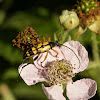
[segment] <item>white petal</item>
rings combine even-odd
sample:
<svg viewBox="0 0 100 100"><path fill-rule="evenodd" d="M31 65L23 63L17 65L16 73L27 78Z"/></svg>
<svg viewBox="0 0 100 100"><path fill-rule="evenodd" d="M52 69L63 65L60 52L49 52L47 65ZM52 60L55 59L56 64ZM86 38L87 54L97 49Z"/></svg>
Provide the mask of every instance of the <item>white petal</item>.
<svg viewBox="0 0 100 100"><path fill-rule="evenodd" d="M49 100L66 100L62 93L61 87L62 86L54 85L50 87L45 87L43 83L42 86L43 89L45 94Z"/></svg>
<svg viewBox="0 0 100 100"><path fill-rule="evenodd" d="M66 59L70 61L73 67L76 68L75 73L77 73L86 69L88 65L89 62L88 53L85 48L85 47L81 45L78 41L70 41L63 44L64 45L66 45L64 46L61 47L61 49ZM66 46L67 46L67 47L65 47ZM68 48L67 48L68 47L70 47Z"/></svg>
<svg viewBox="0 0 100 100"><path fill-rule="evenodd" d="M72 83L74 84L70 83L68 84L66 88L66 94L70 100L87 100L94 96L96 94L97 86L96 82L94 80L88 79L82 79L80 80L79 80L75 82Z"/></svg>
<svg viewBox="0 0 100 100"><path fill-rule="evenodd" d="M18 71L19 69L19 73L20 75L27 85L33 85L37 83L42 81L46 81L44 77L45 75L45 74L42 69L35 68L37 67L33 64L28 64L28 66L26 62L25 64L20 65ZM25 66L24 68L22 67Z"/></svg>

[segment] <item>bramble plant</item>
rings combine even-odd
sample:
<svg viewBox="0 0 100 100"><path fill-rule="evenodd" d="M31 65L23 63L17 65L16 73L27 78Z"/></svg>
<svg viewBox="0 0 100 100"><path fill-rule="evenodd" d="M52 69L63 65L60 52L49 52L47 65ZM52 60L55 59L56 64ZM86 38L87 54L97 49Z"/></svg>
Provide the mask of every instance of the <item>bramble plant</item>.
<svg viewBox="0 0 100 100"><path fill-rule="evenodd" d="M100 100L100 41L100 0L57 0L52 2L52 0L47 1L45 0L0 0L0 100L59 100L93 100Z"/></svg>
<svg viewBox="0 0 100 100"><path fill-rule="evenodd" d="M66 94L69 99L71 100L75 99L78 100L79 98L84 99L88 99L94 96L96 92L97 88L97 85L95 81L91 79L87 78L81 79L77 81L73 82L72 78L75 77L76 74L83 71L87 68L89 62L88 53L85 48L85 47L81 45L78 41L68 41L70 42L65 42L61 47L57 46L53 48L55 50L58 52L57 56L56 56L54 51L53 53L52 48L49 52L47 56L45 51L43 54L42 51L39 55L39 59L38 57L34 62L34 64L27 64L27 63L19 65L19 70L18 70L20 75L27 85L34 85L39 82L46 82L49 86L50 87L45 87L43 83L42 85L42 88L48 99L53 100L63 100L67 99L63 96L63 94L66 89ZM30 39L24 39L27 41L23 43L25 43L27 44L29 40ZM32 55L33 59L38 55L36 54L37 55ZM20 47L23 46L20 42ZM43 48L46 49L45 45ZM31 32L27 33L30 34L30 33ZM63 37L63 32L62 35ZM16 44L17 40L15 43ZM42 66L41 64L42 61ZM78 88L77 86L78 83ZM69 15L68 17L70 17ZM75 92L76 91L78 92Z"/></svg>
<svg viewBox="0 0 100 100"><path fill-rule="evenodd" d="M100 59L99 58L98 46L96 38L96 34L99 34L99 28L95 27L91 27L95 25L94 24L99 26L100 20L99 16L100 14L100 3L96 0L89 0L91 1L85 0L77 1L77 2L78 3L74 6L77 7L71 11L65 10L61 13L63 14L59 16L59 22L63 28L64 30L57 38L57 34L54 34L54 38L57 43L60 43L56 41L59 40L62 45L57 45L53 47L51 46L50 42L46 42L49 44L45 44L39 40L38 35L32 28L26 28L26 31L21 33L13 40L14 44L20 48L24 51L30 48L34 51L28 51L25 52L30 55L30 52L33 53L32 58L34 62L34 64L30 64L24 63L20 65L18 69L19 73L19 74L27 85L34 85L39 82L45 82L49 85L46 88L42 83L42 88L44 92L48 99L53 100L66 100L65 96L63 95L66 90L66 96L67 96L69 100L76 100L83 99L87 100L93 97L96 93L97 89L97 82L89 78L85 78L75 81L73 81L73 77L78 74L78 73L83 71L87 68L88 71L88 63L91 70L90 66L91 62L93 63L97 63L98 64ZM74 41L74 39L80 39L82 35L84 35L87 30L87 26L91 31L92 50L94 62L90 61L90 64L89 62L88 53L84 46L79 42L78 41ZM78 27L79 27L79 29L76 35L73 40L72 37L69 33L69 31L73 30ZM37 53L38 49L41 49L39 53L33 54L35 50ZM47 46L52 47L51 50L47 50ZM29 42L33 44L33 45L28 44ZM46 50L45 52L42 52L42 50ZM83 27L85 27L85 30L83 30ZM67 43L66 40L66 36L67 38ZM58 54L56 56L55 52L56 53ZM35 47L39 46L39 48ZM34 47L34 50L33 49L32 47ZM56 42L51 42L54 43Z"/></svg>

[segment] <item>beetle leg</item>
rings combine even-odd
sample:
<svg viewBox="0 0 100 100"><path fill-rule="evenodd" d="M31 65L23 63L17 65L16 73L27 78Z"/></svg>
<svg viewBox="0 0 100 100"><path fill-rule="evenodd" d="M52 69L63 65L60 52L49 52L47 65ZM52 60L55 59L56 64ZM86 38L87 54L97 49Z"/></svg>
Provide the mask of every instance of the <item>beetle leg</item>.
<svg viewBox="0 0 100 100"><path fill-rule="evenodd" d="M39 53L38 56L37 55L34 59L34 62L40 55ZM40 67L41 66L38 62L39 58L37 61L37 63Z"/></svg>
<svg viewBox="0 0 100 100"><path fill-rule="evenodd" d="M15 82L18 82L19 78L24 67L25 67L30 64L28 63L25 65L24 65L19 73L18 78L17 76L17 81Z"/></svg>
<svg viewBox="0 0 100 100"><path fill-rule="evenodd" d="M48 42L52 41L51 40L50 36L48 39Z"/></svg>
<svg viewBox="0 0 100 100"><path fill-rule="evenodd" d="M44 59L41 63L41 67L42 65L42 63L47 59L48 53L48 51Z"/></svg>
<svg viewBox="0 0 100 100"><path fill-rule="evenodd" d="M46 42L46 40L44 36L43 38L43 42Z"/></svg>
<svg viewBox="0 0 100 100"><path fill-rule="evenodd" d="M52 49L56 54L56 58L58 54L58 52L56 50Z"/></svg>

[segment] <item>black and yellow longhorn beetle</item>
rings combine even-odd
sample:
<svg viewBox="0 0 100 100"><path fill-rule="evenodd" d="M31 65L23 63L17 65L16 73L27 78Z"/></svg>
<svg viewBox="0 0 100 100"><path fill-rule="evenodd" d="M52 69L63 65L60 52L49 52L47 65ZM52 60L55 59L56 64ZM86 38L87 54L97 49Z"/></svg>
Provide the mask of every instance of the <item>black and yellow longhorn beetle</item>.
<svg viewBox="0 0 100 100"><path fill-rule="evenodd" d="M48 39L48 41L46 41L46 39L43 37L43 42L38 44L37 46L34 47L32 46L32 48L30 48L26 52L24 52L24 56L23 56L24 62L27 58L30 58L31 59L31 63L34 62L37 59L41 53L47 52L46 56L45 56L44 62L46 59L48 55L48 53L51 48L57 54L56 56L57 58L58 52L52 48L55 47L56 45L59 46L59 45L57 45L57 42L52 42L50 41L50 38ZM37 56L33 59L33 57L34 55L38 54L38 56ZM33 45L30 43L30 45ZM32 57L32 59L31 58ZM33 60L32 60L33 59ZM42 63L42 62L41 62Z"/></svg>
<svg viewBox="0 0 100 100"><path fill-rule="evenodd" d="M43 36L43 42L38 44L38 45L34 47L33 45L33 47L28 49L25 53L24 51L24 56L23 57L24 61L28 59L29 57L31 61L32 64L37 58L38 58L41 53L47 52L47 53L44 59L41 63L42 64L46 59L48 55L48 53L50 49L54 51L56 54L55 58L56 56L57 58L58 52L57 51L52 48L56 46L57 46L61 47L59 46L64 46L71 50L75 55L79 61L79 68L80 66L80 61L78 57L74 51L67 46L66 46L62 44L58 43L58 41L52 42L51 42L50 37L47 42L46 40ZM38 54L34 59L33 58L34 54L35 55ZM32 45L32 43L29 44ZM58 38L58 40L59 40L59 39Z"/></svg>

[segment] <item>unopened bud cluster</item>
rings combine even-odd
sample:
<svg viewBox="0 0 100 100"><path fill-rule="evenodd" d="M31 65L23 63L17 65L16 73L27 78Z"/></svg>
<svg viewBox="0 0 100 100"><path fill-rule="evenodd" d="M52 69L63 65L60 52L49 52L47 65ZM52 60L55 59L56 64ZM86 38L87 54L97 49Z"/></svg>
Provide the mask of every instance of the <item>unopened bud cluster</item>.
<svg viewBox="0 0 100 100"><path fill-rule="evenodd" d="M81 11L86 13L90 11L91 9L95 10L98 6L97 2L94 0L81 0L81 2L78 1L77 9L78 11L81 10Z"/></svg>

